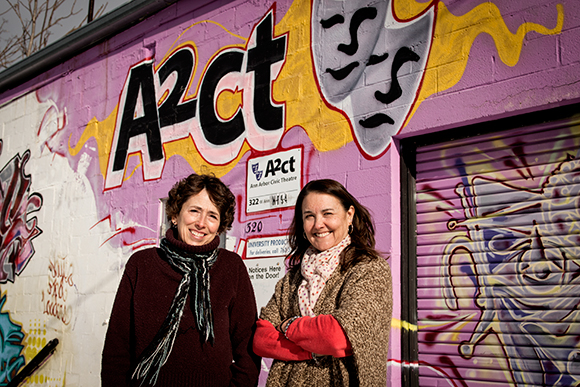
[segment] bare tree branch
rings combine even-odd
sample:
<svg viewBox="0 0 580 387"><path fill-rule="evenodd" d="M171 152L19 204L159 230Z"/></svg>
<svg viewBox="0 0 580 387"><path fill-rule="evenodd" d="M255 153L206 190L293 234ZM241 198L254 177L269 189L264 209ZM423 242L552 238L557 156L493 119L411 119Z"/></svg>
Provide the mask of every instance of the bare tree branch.
<svg viewBox="0 0 580 387"><path fill-rule="evenodd" d="M11 36L10 38L6 39L4 44L0 47L0 67L7 67L7 59L18 53L19 49L19 37L15 36ZM7 22L4 18L0 23L0 36L4 36L6 33L5 26ZM4 15L7 12L3 12L0 16Z"/></svg>
<svg viewBox="0 0 580 387"><path fill-rule="evenodd" d="M35 52L47 46L54 32L54 28L58 26L62 27L64 23L82 12L82 8L77 6L77 0L5 0L10 8L1 13L0 30L0 68L5 68L19 60L31 55ZM5 16L9 16L20 23L21 35L10 35L6 29L7 23ZM87 22L88 16L87 14L80 23L74 25L65 35L75 31ZM108 4L108 2L97 10L93 19L97 18L103 14Z"/></svg>

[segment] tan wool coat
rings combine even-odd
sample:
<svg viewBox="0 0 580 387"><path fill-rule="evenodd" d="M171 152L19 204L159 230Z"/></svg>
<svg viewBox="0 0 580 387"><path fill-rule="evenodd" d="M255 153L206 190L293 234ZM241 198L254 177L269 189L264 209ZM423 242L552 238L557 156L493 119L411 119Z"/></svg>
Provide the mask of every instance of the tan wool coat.
<svg viewBox="0 0 580 387"><path fill-rule="evenodd" d="M314 308L314 314L329 314L335 317L345 331L352 346L354 355L342 358L323 357L318 360L296 361L286 361L274 360L267 381L267 387L288 386L364 386L373 387L386 385L386 375L387 357L392 309L392 283L390 267L382 257L359 263L344 272L337 268L327 282ZM262 308L260 317L271 322L275 326L288 317L301 315L298 304L297 290L303 279L298 266L290 271L276 284L275 293L266 306Z"/></svg>

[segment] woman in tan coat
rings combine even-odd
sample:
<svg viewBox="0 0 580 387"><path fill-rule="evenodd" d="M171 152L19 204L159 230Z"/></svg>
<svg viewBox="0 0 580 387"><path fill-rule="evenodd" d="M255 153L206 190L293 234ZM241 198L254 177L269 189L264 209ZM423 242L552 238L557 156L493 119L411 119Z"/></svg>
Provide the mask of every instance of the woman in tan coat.
<svg viewBox="0 0 580 387"><path fill-rule="evenodd" d="M274 295L262 310L253 344L256 354L274 359L266 386L386 386L386 367L392 308L392 289L390 267L375 249L374 227L369 212L338 182L328 179L311 181L302 190L297 199L294 218L289 230L289 242L292 250L288 257L289 271L277 284Z"/></svg>

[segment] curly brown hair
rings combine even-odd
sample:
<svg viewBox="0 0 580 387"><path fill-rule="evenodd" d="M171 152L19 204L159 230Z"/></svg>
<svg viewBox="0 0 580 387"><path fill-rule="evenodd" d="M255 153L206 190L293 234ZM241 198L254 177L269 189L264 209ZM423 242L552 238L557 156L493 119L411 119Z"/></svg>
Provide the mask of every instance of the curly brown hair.
<svg viewBox="0 0 580 387"><path fill-rule="evenodd" d="M174 216L178 216L185 202L190 198L198 194L205 189L209 197L212 202L220 212L220 225L218 230L218 234L230 229L233 223L235 211L235 197L228 187L218 178L211 174L192 174L187 177L177 182L171 189L168 194L168 199L165 206L167 218L169 222Z"/></svg>
<svg viewBox="0 0 580 387"><path fill-rule="evenodd" d="M341 255L340 261L341 270L345 271L359 262L377 258L381 255L375 248L375 233L373 221L369 211L350 194L343 185L336 181L331 179L312 180L304 186L298 196L295 207L294 217L288 231L288 238L291 251L287 258L290 267L295 267L300 265L305 252L310 245L304 234L304 230L302 212L302 205L306 196L311 193L318 193L327 194L337 198L346 212L352 206L355 210L352 223L351 239L351 243L344 251Z"/></svg>

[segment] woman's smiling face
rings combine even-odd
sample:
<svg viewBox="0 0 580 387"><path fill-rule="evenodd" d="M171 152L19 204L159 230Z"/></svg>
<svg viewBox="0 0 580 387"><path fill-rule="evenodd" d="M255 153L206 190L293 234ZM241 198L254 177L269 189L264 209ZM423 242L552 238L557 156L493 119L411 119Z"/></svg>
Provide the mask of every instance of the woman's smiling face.
<svg viewBox="0 0 580 387"><path fill-rule="evenodd" d="M346 211L340 201L335 197L331 195L322 193L312 192L305 197L302 204L302 213L303 227L306 237L312 246L320 251L324 251L339 244L347 235L349 226L352 222L355 210L352 206Z"/></svg>
<svg viewBox="0 0 580 387"><path fill-rule="evenodd" d="M205 245L213 240L217 234L220 224L220 212L210 198L205 188L196 195L190 197L183 205L180 211L179 215L173 217L172 221L177 227L179 239L187 244L197 246Z"/></svg>

